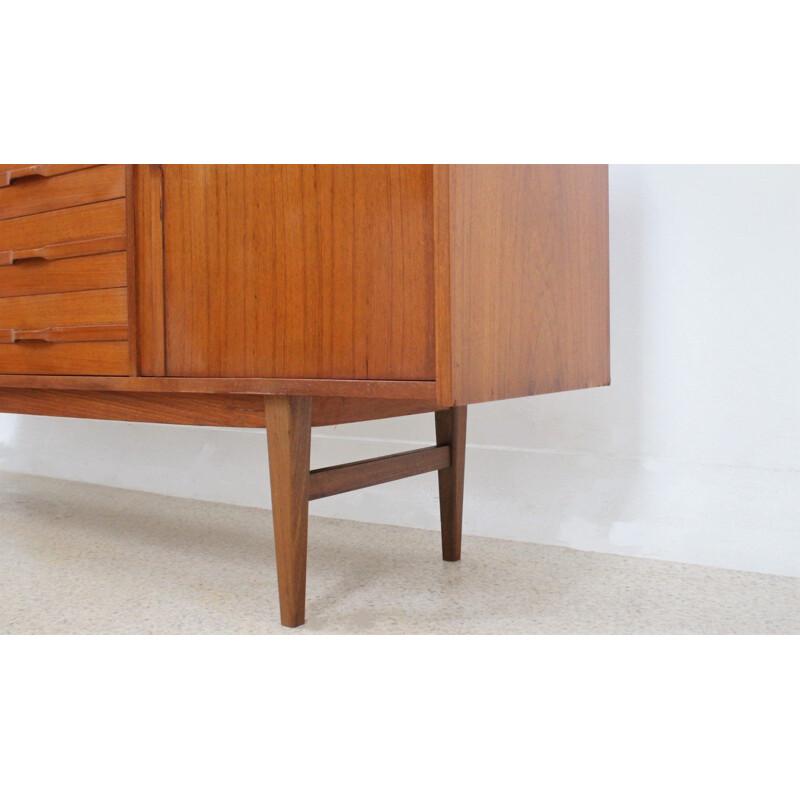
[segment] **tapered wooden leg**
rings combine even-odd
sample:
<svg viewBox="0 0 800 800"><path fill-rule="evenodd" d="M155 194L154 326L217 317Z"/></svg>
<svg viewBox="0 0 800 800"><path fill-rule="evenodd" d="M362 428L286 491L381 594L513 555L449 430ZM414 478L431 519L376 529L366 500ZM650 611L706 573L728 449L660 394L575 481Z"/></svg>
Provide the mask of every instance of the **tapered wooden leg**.
<svg viewBox="0 0 800 800"><path fill-rule="evenodd" d="M464 483L467 406L458 406L435 413L436 437L438 445L449 444L451 449L451 466L438 472L443 560L448 561L459 561L461 556L462 522Z"/></svg>
<svg viewBox="0 0 800 800"><path fill-rule="evenodd" d="M268 442L273 521L280 603L281 621L284 626L295 627L305 622L305 600L308 520L311 422L312 402L311 397L269 396L265 398L266 423Z"/></svg>

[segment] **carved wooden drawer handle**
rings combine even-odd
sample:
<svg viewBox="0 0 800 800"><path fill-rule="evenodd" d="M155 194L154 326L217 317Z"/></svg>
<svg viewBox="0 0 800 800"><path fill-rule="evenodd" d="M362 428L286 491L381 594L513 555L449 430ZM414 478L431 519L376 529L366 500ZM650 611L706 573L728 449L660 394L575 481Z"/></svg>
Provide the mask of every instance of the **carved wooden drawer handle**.
<svg viewBox="0 0 800 800"><path fill-rule="evenodd" d="M50 245L37 248L17 250L0 251L0 266L10 266L19 261L31 259L56 260L73 257L120 251L126 248L126 237L122 235Z"/></svg>
<svg viewBox="0 0 800 800"><path fill-rule="evenodd" d="M8 186L16 180L25 177L33 176L48 177L54 174L58 174L56 165L38 164L40 165L32 165L15 169L0 173L0 187Z"/></svg>
<svg viewBox="0 0 800 800"><path fill-rule="evenodd" d="M38 164L20 167L0 173L0 188L9 186L15 181L22 178L33 177L38 177L47 178L82 169L94 166L90 164L82 165Z"/></svg>
<svg viewBox="0 0 800 800"><path fill-rule="evenodd" d="M127 340L128 327L124 324L110 324L106 325L70 326L55 326L37 330L0 329L0 344L12 344L22 341L38 341L55 343L72 342L111 341L123 341Z"/></svg>

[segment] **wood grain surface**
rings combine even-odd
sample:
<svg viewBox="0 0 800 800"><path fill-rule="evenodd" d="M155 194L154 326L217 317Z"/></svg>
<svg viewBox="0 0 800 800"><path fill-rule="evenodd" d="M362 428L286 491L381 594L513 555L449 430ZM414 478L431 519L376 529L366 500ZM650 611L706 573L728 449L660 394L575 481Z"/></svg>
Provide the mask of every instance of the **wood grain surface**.
<svg viewBox="0 0 800 800"><path fill-rule="evenodd" d="M458 406L436 412L435 417L436 440L439 445L450 445L451 460L448 467L439 471L438 478L443 560L452 562L460 560L461 554L466 440L467 406Z"/></svg>
<svg viewBox="0 0 800 800"><path fill-rule="evenodd" d="M127 293L127 313L126 318L128 326L128 376L137 376L139 372L139 317L138 308L136 256L137 242L136 235L135 214L134 171L133 165L124 165L125 191L126 251L126 264L127 286L131 288Z"/></svg>
<svg viewBox="0 0 800 800"><path fill-rule="evenodd" d="M126 236L126 205L124 197L119 199L0 221L0 251L10 251L27 249L68 242L104 239L109 242L109 249L118 250L116 237Z"/></svg>
<svg viewBox="0 0 800 800"><path fill-rule="evenodd" d="M58 174L53 177L33 177L18 181L5 188L0 189L0 220L119 198L125 196L125 165L104 165L92 168Z"/></svg>
<svg viewBox="0 0 800 800"><path fill-rule="evenodd" d="M211 394L90 391L73 391L41 389L0 388L0 413L21 413L48 416L118 420L123 421L210 426L264 428L264 397L260 395L239 395ZM325 426L435 411L432 406L415 402L331 397L314 397L312 405L312 426Z"/></svg>
<svg viewBox="0 0 800 800"><path fill-rule="evenodd" d="M432 174L431 167L404 165L164 165L165 272L167 373L173 376L319 378L403 380L433 380L434 376L433 300Z"/></svg>
<svg viewBox="0 0 800 800"><path fill-rule="evenodd" d="M133 172L133 210L135 237L135 283L138 359L136 373L145 376L163 376L165 372L165 327L163 241L163 177L160 165L135 165Z"/></svg>
<svg viewBox="0 0 800 800"><path fill-rule="evenodd" d="M281 621L284 626L295 627L305 622L305 606L310 460L312 401L310 397L269 397L264 399L268 444L273 524L277 566Z"/></svg>
<svg viewBox="0 0 800 800"><path fill-rule="evenodd" d="M32 177L51 177L100 165L85 164L0 164L0 187L7 187L19 181L23 181Z"/></svg>
<svg viewBox="0 0 800 800"><path fill-rule="evenodd" d="M449 171L449 233L453 401L455 405L605 385L609 383L608 189L606 166L574 165L451 165Z"/></svg>
<svg viewBox="0 0 800 800"><path fill-rule="evenodd" d="M0 374L0 387L24 387L48 389L183 393L283 395L302 394L312 396L398 400L411 400L435 404L435 382L310 379L206 378L112 377L73 377L66 375L32 375L25 377Z"/></svg>
<svg viewBox="0 0 800 800"><path fill-rule="evenodd" d="M452 304L450 240L451 228L450 199L450 166L438 164L433 166L433 189L434 211L433 219L434 245L435 305L434 313L436 381L437 401L441 406L450 407L453 403Z"/></svg>
<svg viewBox="0 0 800 800"><path fill-rule="evenodd" d="M436 470L443 470L449 467L451 458L449 445L438 445L410 451L312 470L310 477L309 499L314 500L397 480Z"/></svg>
<svg viewBox="0 0 800 800"><path fill-rule="evenodd" d="M50 261L35 259L8 266L0 267L0 297L7 297L77 291L83 290L125 287L127 282L126 257L125 252L118 252Z"/></svg>
<svg viewBox="0 0 800 800"><path fill-rule="evenodd" d="M111 341L128 341L128 326L124 324L104 324L57 326L49 326L45 328L33 329L16 329L0 328L0 343L14 343L24 341L62 342Z"/></svg>
<svg viewBox="0 0 800 800"><path fill-rule="evenodd" d="M0 266L22 265L20 263L40 260L53 261L99 254L126 251L126 235L113 236L64 242L14 250L0 250Z"/></svg>
<svg viewBox="0 0 800 800"><path fill-rule="evenodd" d="M127 289L119 288L0 298L0 328L11 328L32 329L61 326L108 324L125 324L127 320Z"/></svg>
<svg viewBox="0 0 800 800"><path fill-rule="evenodd" d="M131 335L140 351L130 372L166 382L140 384L136 378L88 378L83 385L52 369L28 385L50 389L92 388L112 391L293 394L410 400L445 406L607 384L608 380L608 212L606 167L587 165L166 165L139 165L127 172L126 197L0 220L0 250L4 253L76 241L106 242L117 249L135 239L133 295L129 294ZM87 289L108 289L119 280L119 255L43 263L36 260L0 268L0 301L30 293L44 296ZM19 179L0 192L28 192L106 170L96 166L51 177ZM0 385L19 386L16 375L5 375ZM172 384L176 376L209 383ZM47 324L74 324L56 318Z"/></svg>
<svg viewBox="0 0 800 800"><path fill-rule="evenodd" d="M21 385L30 385L32 377L40 378L47 376L123 376L128 374L128 346L126 341L104 342L70 342L66 343L22 342L11 344L0 344L0 378L16 378Z"/></svg>

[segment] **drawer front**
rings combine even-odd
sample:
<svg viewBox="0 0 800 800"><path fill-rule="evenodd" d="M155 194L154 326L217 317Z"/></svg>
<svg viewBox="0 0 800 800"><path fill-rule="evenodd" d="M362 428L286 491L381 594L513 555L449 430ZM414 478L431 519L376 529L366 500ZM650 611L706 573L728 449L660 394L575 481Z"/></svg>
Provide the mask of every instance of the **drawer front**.
<svg viewBox="0 0 800 800"><path fill-rule="evenodd" d="M49 260L125 250L125 227L126 202L124 198L114 200L8 219L0 221L0 282L2 278L2 266L34 258Z"/></svg>
<svg viewBox="0 0 800 800"><path fill-rule="evenodd" d="M87 164L59 165L55 164L46 165L41 164L0 164L0 187L10 186L15 182L31 177L49 177L99 165Z"/></svg>
<svg viewBox="0 0 800 800"><path fill-rule="evenodd" d="M117 252L80 257L53 260L35 259L24 260L12 265L0 267L0 298L61 292L72 292L84 290L124 287L127 281L127 253Z"/></svg>
<svg viewBox="0 0 800 800"><path fill-rule="evenodd" d="M22 341L12 344L0 344L0 374L39 375L127 376L129 372L128 347L127 341L71 342L54 343L30 341Z"/></svg>
<svg viewBox="0 0 800 800"><path fill-rule="evenodd" d="M127 319L127 290L123 288L14 297L0 298L0 330L15 329L41 329L56 326L115 325L125 324Z"/></svg>
<svg viewBox="0 0 800 800"><path fill-rule="evenodd" d="M21 178L0 189L0 220L7 219L125 197L125 165L106 165L72 171L50 173L48 168L71 167L80 167L85 165L41 165L43 174ZM3 173L0 171L0 188L3 184ZM14 174L12 170L4 175Z"/></svg>
<svg viewBox="0 0 800 800"><path fill-rule="evenodd" d="M0 168L0 374L51 375L129 375L127 288L126 199L124 195L124 167L113 166L57 172L50 177L26 178L2 187L4 173Z"/></svg>
<svg viewBox="0 0 800 800"><path fill-rule="evenodd" d="M128 362L127 327L127 290L123 288L0 298L0 374L93 374L118 375L127 374Z"/></svg>

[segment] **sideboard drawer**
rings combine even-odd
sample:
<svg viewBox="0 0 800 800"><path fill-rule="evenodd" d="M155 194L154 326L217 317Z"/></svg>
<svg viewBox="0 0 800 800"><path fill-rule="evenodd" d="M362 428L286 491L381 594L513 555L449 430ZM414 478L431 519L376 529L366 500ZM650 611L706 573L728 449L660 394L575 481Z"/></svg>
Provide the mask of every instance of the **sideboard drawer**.
<svg viewBox="0 0 800 800"><path fill-rule="evenodd" d="M127 338L127 290L122 288L0 298L0 373L84 375L88 374L127 375L128 361Z"/></svg>
<svg viewBox="0 0 800 800"><path fill-rule="evenodd" d="M0 221L0 281L3 266L34 258L51 260L124 250L126 246L126 202L124 198L65 209L7 219Z"/></svg>
<svg viewBox="0 0 800 800"><path fill-rule="evenodd" d="M124 376L129 374L128 341L72 342L53 343L30 341L21 341L13 344L0 344L0 374L39 375Z"/></svg>
<svg viewBox="0 0 800 800"><path fill-rule="evenodd" d="M20 261L11 265L0 266L0 298L66 292L74 292L83 290L125 287L127 282L127 253L123 251L109 253L53 260L37 258Z"/></svg>
<svg viewBox="0 0 800 800"><path fill-rule="evenodd" d="M10 329L42 329L55 326L124 325L127 321L127 289L120 288L0 298L0 331Z"/></svg>
<svg viewBox="0 0 800 800"><path fill-rule="evenodd" d="M81 170L84 165L33 165L28 169L39 170L28 175L24 169L0 172L0 220L110 200L125 196L126 180L126 169L124 165L103 165ZM4 186L9 176L16 176L20 178ZM78 168L73 171L59 172L61 168L69 169Z"/></svg>
<svg viewBox="0 0 800 800"><path fill-rule="evenodd" d="M50 177L99 165L89 164L74 164L70 165L46 164L0 164L0 187L10 186L15 182L31 176Z"/></svg>
<svg viewBox="0 0 800 800"><path fill-rule="evenodd" d="M55 375L129 375L130 367L128 332L127 248L125 167L111 165L51 173L41 169L43 175L2 186L4 174L0 169L0 374ZM65 169L71 165L54 165ZM84 204L75 204L83 197Z"/></svg>

